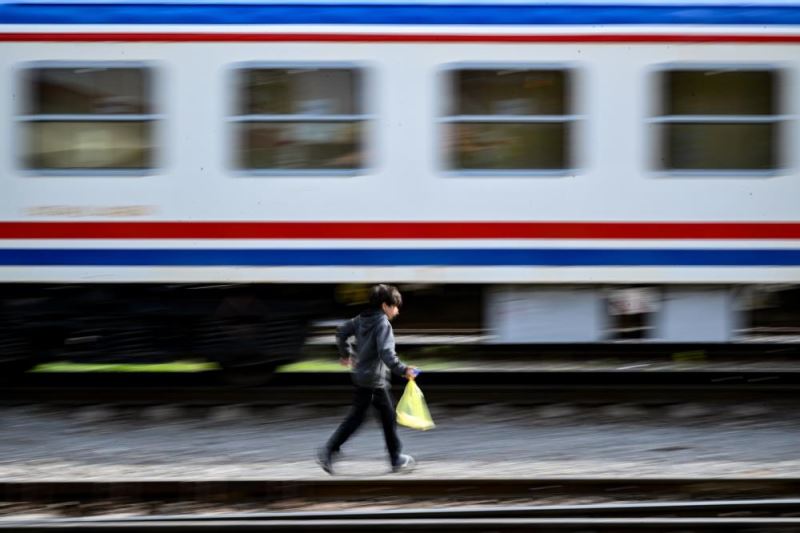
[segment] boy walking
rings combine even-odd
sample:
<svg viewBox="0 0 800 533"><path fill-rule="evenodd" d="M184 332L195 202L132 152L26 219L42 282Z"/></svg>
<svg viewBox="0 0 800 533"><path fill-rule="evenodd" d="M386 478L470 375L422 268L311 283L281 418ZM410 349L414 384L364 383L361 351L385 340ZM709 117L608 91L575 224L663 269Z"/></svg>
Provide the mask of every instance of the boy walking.
<svg viewBox="0 0 800 533"><path fill-rule="evenodd" d="M396 355L394 336L390 321L398 315L402 300L399 290L393 286L381 284L372 287L369 298L370 308L354 318L345 322L337 329L336 338L341 364L351 367L355 391L350 412L324 446L318 450L317 461L326 473L333 474L333 458L340 448L362 423L370 404L377 409L382 425L393 473L412 469L415 463L413 457L401 453L401 444L396 431L396 414L390 391L390 372L408 379L414 377L417 369L403 364ZM356 340L355 353L348 344L347 340L355 335Z"/></svg>

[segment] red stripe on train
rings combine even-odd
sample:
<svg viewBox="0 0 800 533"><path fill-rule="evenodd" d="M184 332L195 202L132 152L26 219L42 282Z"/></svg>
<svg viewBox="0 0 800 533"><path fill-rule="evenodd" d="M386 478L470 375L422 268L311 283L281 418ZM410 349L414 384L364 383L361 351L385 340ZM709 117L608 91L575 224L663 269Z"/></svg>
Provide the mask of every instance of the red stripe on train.
<svg viewBox="0 0 800 533"><path fill-rule="evenodd" d="M301 222L141 222L0 222L0 239L800 239L800 222L515 222Z"/></svg>
<svg viewBox="0 0 800 533"><path fill-rule="evenodd" d="M800 35L707 34L588 34L533 35L519 34L381 34L341 33L336 34L322 33L262 33L156 32L105 32L101 33L81 32L0 32L0 41L33 42L224 42L359 42L448 43L536 43L540 42L553 43L701 43L705 42L722 43L800 43Z"/></svg>

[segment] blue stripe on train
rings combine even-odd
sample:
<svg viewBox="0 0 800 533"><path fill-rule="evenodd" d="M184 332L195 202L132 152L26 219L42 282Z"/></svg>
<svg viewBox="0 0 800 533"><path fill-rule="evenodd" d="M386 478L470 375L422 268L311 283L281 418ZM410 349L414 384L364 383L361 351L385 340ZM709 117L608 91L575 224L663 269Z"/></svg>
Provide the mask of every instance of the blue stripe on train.
<svg viewBox="0 0 800 533"><path fill-rule="evenodd" d="M120 249L115 250L87 249L0 249L0 266L163 266L207 267L276 266L373 266L380 267L405 266L667 266L800 266L800 250L728 249L488 249L251 249L244 250L210 249Z"/></svg>
<svg viewBox="0 0 800 533"><path fill-rule="evenodd" d="M557 25L561 24L592 25L600 24L789 25L800 23L800 6L727 5L633 6L584 5L576 6L552 5L368 5L295 5L217 4L6 4L0 3L0 23L11 24L368 24L504 25L535 24Z"/></svg>

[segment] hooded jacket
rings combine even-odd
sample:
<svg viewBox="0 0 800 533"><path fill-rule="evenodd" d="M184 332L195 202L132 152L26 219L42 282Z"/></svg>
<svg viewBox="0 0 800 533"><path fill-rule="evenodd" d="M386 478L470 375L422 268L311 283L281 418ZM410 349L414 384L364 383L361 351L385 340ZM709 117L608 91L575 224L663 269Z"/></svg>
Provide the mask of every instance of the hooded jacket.
<svg viewBox="0 0 800 533"><path fill-rule="evenodd" d="M337 328L336 337L338 351L343 358L351 357L353 361L352 376L355 386L373 388L386 387L390 386L390 371L401 377L406 373L407 367L399 359L395 351L395 342L392 328L386 315L381 309L373 309L364 312L354 318L347 321ZM347 340L355 335L355 350L348 345Z"/></svg>

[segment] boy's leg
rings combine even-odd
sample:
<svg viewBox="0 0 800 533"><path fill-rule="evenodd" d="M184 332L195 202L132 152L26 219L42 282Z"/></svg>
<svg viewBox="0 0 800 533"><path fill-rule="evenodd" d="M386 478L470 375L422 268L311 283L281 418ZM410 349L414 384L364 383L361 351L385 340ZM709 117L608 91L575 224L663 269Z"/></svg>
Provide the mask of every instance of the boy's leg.
<svg viewBox="0 0 800 533"><path fill-rule="evenodd" d="M359 387L356 387L350 412L343 421L328 441L326 448L329 453L338 452L340 447L359 427L363 422L366 412L369 407L373 394L372 389Z"/></svg>
<svg viewBox="0 0 800 533"><path fill-rule="evenodd" d="M371 401L378 411L383 428L384 435L387 448L393 466L397 463L402 447L401 443L397 435L396 426L396 415L394 405L391 397L390 392L387 388L380 388L375 390Z"/></svg>

